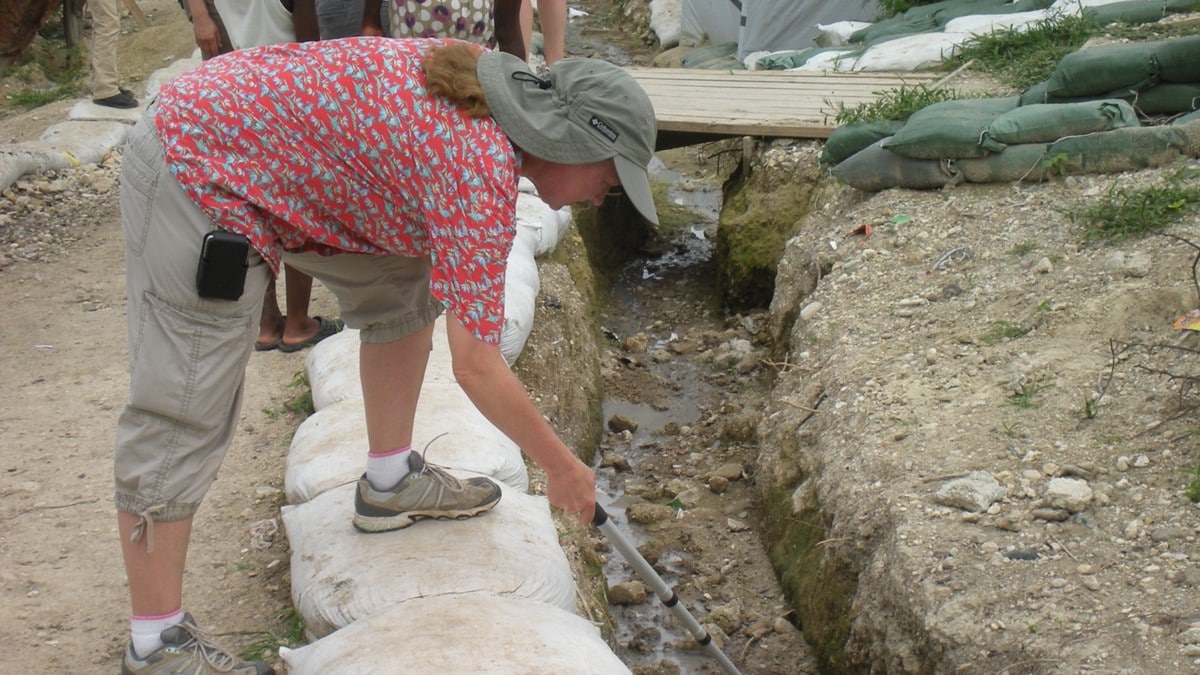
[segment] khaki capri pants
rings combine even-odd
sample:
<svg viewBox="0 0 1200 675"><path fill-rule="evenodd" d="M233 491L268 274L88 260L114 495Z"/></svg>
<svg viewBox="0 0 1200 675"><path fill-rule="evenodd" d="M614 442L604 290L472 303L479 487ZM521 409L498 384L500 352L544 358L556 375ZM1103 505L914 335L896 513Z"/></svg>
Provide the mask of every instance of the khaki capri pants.
<svg viewBox="0 0 1200 675"><path fill-rule="evenodd" d="M199 298L194 284L202 237L215 227L171 175L154 128L152 109L134 126L126 145L120 179L120 207L126 242L130 395L118 419L114 464L116 508L152 520L181 520L192 516L213 483L234 435L241 408L245 370L258 330L264 293L270 278L270 267L257 252L251 251L244 292L238 301ZM429 259L392 256L285 254L285 261L321 281L337 296L342 317L350 327L361 329L362 341L380 343L397 340L426 326L439 315L443 307L429 295Z"/></svg>

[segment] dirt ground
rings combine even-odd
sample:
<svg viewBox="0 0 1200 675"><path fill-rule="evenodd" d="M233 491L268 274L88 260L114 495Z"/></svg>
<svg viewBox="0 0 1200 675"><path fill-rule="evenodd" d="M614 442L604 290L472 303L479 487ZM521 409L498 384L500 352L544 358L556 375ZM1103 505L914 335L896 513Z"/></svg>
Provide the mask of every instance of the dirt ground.
<svg viewBox="0 0 1200 675"><path fill-rule="evenodd" d="M1197 510L1182 494L1186 469L1197 465L1195 412L1183 416L1176 386L1135 366L1156 363L1131 353L1110 369L1109 336L1165 343L1180 339L1164 325L1197 302L1189 269L1196 252L1162 237L1109 250L1084 246L1061 208L1097 199L1117 181L1151 182L1162 174L1077 178L1039 186L962 186L946 192L889 191L871 197L842 186L823 190L805 234L792 243L773 313L727 314L716 299L711 266L648 267L649 276L614 287L633 297L597 302L603 334L598 355L606 396L629 407L606 408L599 472L615 513L634 523L642 549L745 673L803 673L817 668L767 559L757 520L766 486L787 476L780 448L801 445L787 434L818 408L823 456L805 467L817 479L806 487L827 505L829 561L864 573L854 638L883 652L903 653L908 633L886 634L910 580L930 601L910 605L906 626L951 616L946 639L979 651L1030 644L1029 665L986 669L964 651L958 664L972 672L1112 672L1131 667L1124 655L1152 648L1163 656L1126 672L1183 672L1197 669L1187 631L1199 632ZM0 417L0 633L7 637L0 665L12 672L115 672L125 640L128 607L111 500L111 436L127 385L122 251L114 154L103 166L22 180L0 200L0 294L10 299L0 338L0 376L8 385ZM283 535L263 536L278 519L285 455L299 416L291 411L305 355L269 352L251 358L240 431L197 521L186 581L185 606L233 647L273 646L291 627L287 544ZM538 322L517 369L566 439L585 436L587 419L572 407L592 376L555 358L571 340L585 340L575 321L590 300L570 290L565 266L582 255L575 240L543 270ZM614 587L611 629L618 652L637 673L718 672L616 566L606 565ZM140 0L153 27L123 34L120 62L128 87L192 49L190 28L173 0ZM578 21L571 52L647 63L655 51L598 0L590 18ZM931 492L953 477L977 469L997 475L1007 492L994 511L966 515L932 501ZM1067 516L1039 502L1050 478L1086 476L1096 492L1094 506ZM0 139L29 140L65 115L68 101L0 119ZM614 557L599 536L560 520L564 542L586 584L591 551L607 562ZM690 190L724 176L702 150L670 152L663 160L691 177ZM762 159L784 175L795 162L815 162L818 145L781 143ZM1023 338L982 340L999 320L1032 327ZM938 255L962 245L973 255L938 268ZM337 314L329 295L318 287L312 312ZM858 661L903 670L897 658L866 653ZM850 233L863 223L881 224L868 239ZM800 269L820 270L811 284L799 283ZM601 607L582 598L583 609L603 621ZM627 430L617 415L651 423ZM1196 221L1172 231L1196 238Z"/></svg>

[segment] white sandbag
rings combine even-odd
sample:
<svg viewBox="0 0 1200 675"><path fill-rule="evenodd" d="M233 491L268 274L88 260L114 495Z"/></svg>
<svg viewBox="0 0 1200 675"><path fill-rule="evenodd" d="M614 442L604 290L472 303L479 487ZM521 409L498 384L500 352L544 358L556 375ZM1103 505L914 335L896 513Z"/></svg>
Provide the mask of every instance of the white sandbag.
<svg viewBox="0 0 1200 675"><path fill-rule="evenodd" d="M1049 10L1035 10L1032 11L992 15L974 15L959 17L951 20L944 26L944 31L948 33L962 32L975 36L983 36L999 31L1011 30L1018 33L1027 31L1033 26L1046 20L1050 14Z"/></svg>
<svg viewBox="0 0 1200 675"><path fill-rule="evenodd" d="M359 330L347 329L313 346L306 360L306 370L313 394L314 408L318 410L343 400L362 398L359 365ZM452 368L452 362L445 325L446 318L443 314L434 322L434 331L431 339L432 347L427 364L424 383L456 383Z"/></svg>
<svg viewBox="0 0 1200 675"><path fill-rule="evenodd" d="M1050 11L1059 11L1074 15L1078 15L1081 8L1093 7L1127 1L1125 0L1057 0L1049 8Z"/></svg>
<svg viewBox="0 0 1200 675"><path fill-rule="evenodd" d="M535 293L540 287L540 280L538 267L532 255L526 250L514 246L507 260L505 275L505 286L520 285L532 289Z"/></svg>
<svg viewBox="0 0 1200 675"><path fill-rule="evenodd" d="M362 398L359 370L359 331L354 329L345 329L340 332L321 341L312 347L305 359L305 368L312 395L314 408L319 411L342 400Z"/></svg>
<svg viewBox="0 0 1200 675"><path fill-rule="evenodd" d="M834 50L821 52L816 54L802 65L788 70L797 71L845 71L853 68L855 59L849 56L854 50Z"/></svg>
<svg viewBox="0 0 1200 675"><path fill-rule="evenodd" d="M528 473L520 449L480 413L457 384L435 383L423 386L415 417L412 447L436 464L487 476L523 492L528 489ZM321 410L304 420L293 435L285 470L285 493L290 504L304 503L341 484L355 480L364 472L368 447L364 409L362 399L348 399Z"/></svg>
<svg viewBox="0 0 1200 675"><path fill-rule="evenodd" d="M771 55L774 52L764 50L749 53L742 61L746 70L751 71L759 70L757 63L761 58Z"/></svg>
<svg viewBox="0 0 1200 675"><path fill-rule="evenodd" d="M483 592L547 603L569 612L575 609L575 589L570 566L560 546L546 498L524 494L500 484L504 494L495 509L465 520L423 521L393 532L366 534L358 532L351 526L355 485L339 486L302 505L282 507L282 516L291 550L292 600L305 625L306 638L314 640L385 609L415 599Z"/></svg>
<svg viewBox="0 0 1200 675"><path fill-rule="evenodd" d="M582 675L617 675L631 672L605 643L598 629L584 618L543 603L482 593L413 599L374 614L313 643L294 650L280 648L280 654L291 675L374 675L378 673L405 673L411 675L442 675L446 673L472 673L506 675L541 675L547 673Z"/></svg>
<svg viewBox="0 0 1200 675"><path fill-rule="evenodd" d="M649 26L658 38L661 48L665 50L679 45L682 28L682 0L651 0L649 4L650 14Z"/></svg>
<svg viewBox="0 0 1200 675"><path fill-rule="evenodd" d="M505 311L500 346L501 353L507 363L511 366L519 357L531 331L536 309L537 288L519 284L505 284Z"/></svg>
<svg viewBox="0 0 1200 675"><path fill-rule="evenodd" d="M569 221L569 207L559 210L553 209L537 196L521 194L518 198L516 212L516 223L519 233L522 227L534 230L538 235L538 239L534 254L539 256L554 249L562 232L565 228L565 224Z"/></svg>
<svg viewBox="0 0 1200 675"><path fill-rule="evenodd" d="M934 67L958 54L963 43L972 36L966 33L931 32L897 38L872 45L854 62L853 71L915 71Z"/></svg>
<svg viewBox="0 0 1200 675"><path fill-rule="evenodd" d="M858 31L871 26L871 22L857 21L840 21L826 25L817 22L816 26L820 33L815 39L816 45L824 47L841 46L847 44L851 35Z"/></svg>

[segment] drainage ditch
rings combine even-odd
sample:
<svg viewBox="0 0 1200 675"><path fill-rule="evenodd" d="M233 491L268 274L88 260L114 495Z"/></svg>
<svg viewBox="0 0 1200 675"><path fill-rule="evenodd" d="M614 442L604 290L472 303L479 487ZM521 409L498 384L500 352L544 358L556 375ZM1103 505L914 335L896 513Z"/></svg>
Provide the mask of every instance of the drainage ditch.
<svg viewBox="0 0 1200 675"><path fill-rule="evenodd" d="M722 309L713 241L720 207L720 186L676 172L655 161L653 178L668 185L666 200L692 215L672 224L670 239L655 253L626 261L615 273L599 318L606 341L602 355L604 436L598 449L596 467L602 505L743 673L812 673L810 657L758 535L760 518L754 488L755 426L768 373L761 365L765 343L765 313L732 314ZM721 672L716 660L701 648L614 551L604 555L614 639L619 656L638 674ZM685 165L699 154L692 148L663 154Z"/></svg>

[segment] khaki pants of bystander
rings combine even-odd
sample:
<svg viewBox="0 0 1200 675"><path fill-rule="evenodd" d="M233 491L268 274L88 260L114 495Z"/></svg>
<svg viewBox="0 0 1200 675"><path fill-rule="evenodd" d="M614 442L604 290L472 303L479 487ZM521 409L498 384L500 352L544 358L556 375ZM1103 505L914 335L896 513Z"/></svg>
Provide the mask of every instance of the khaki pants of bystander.
<svg viewBox="0 0 1200 675"><path fill-rule="evenodd" d="M119 0L88 0L88 7L92 16L93 32L91 59L92 85L92 98L101 99L117 95L119 91L118 54L117 50L120 25Z"/></svg>

